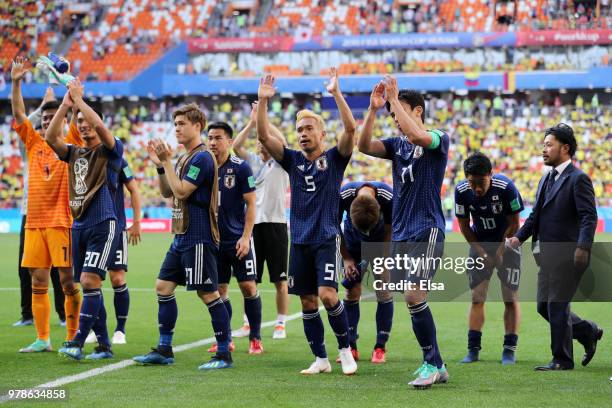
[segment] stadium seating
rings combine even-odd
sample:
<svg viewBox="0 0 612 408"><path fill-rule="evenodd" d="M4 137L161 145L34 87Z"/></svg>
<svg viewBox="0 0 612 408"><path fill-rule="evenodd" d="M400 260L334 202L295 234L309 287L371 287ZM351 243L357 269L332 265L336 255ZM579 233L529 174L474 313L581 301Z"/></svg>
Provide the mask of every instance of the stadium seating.
<svg viewBox="0 0 612 408"><path fill-rule="evenodd" d="M384 74L394 72L416 72L437 73L475 71L489 72L510 70L515 71L587 69L598 66L609 66L612 53L612 47L595 45L572 49L564 47L530 48L516 48L510 56L503 50L495 48L446 50L442 49L420 50L366 51L353 52L337 51L303 52L282 52L270 54L252 53L210 53L193 56L189 67L179 67L178 72L182 74L205 73L215 76L250 76L273 72L276 76L313 75L324 75L328 66L337 66L341 75L370 74Z"/></svg>
<svg viewBox="0 0 612 408"><path fill-rule="evenodd" d="M578 140L579 149L576 157L581 168L591 176L600 206L612 205L612 181L608 176L612 163L612 141L609 131L612 114L608 108L602 109L597 99L577 97L574 105L564 107L558 100L554 106L539 104L525 104L509 97L503 99L498 96L499 100L440 97L431 99L428 109L433 120L427 125L448 130L453 137L442 195L451 194L455 184L462 179L462 161L470 151L482 150L492 158L496 172L502 172L514 180L526 203L533 201L537 184L544 167L540 156L544 129L562 120L573 124ZM162 137L175 144L170 117L171 107L164 102L153 102L148 105L118 106L107 110L106 115L114 134L126 142L126 155L136 177L143 186L145 205L164 205L164 200L159 196L155 169L148 161L145 146L152 137ZM18 207L21 194L22 171L16 134L5 124L0 129L0 138L2 154L0 183L4 205ZM391 183L390 164L385 161L372 159L355 151L345 175L345 180L382 180ZM245 125L251 107L247 101L236 100L201 104L209 119L228 121L236 130ZM297 106L272 103L271 110L276 124L286 136L291 147L296 145L294 119ZM373 136L379 138L397 135L396 127L386 115L380 115L375 124ZM342 124L327 111L322 111L329 135L335 135ZM317 111L319 106L311 101L307 104ZM254 135L251 136L249 147L254 148ZM357 120L361 121L362 113L355 113Z"/></svg>
<svg viewBox="0 0 612 408"><path fill-rule="evenodd" d="M171 2L160 0L108 0L94 7L104 7L99 11L72 24L67 1L28 1L18 2L26 7L17 7L10 1L0 1L0 67L5 67L18 52L27 53L32 57L46 53L61 40L70 45L67 55L77 73L85 79L121 80L130 78L161 56L170 46L189 36L293 36L299 40L321 35L458 31L462 32L483 31L529 30L550 28L557 29L607 28L612 26L609 5L603 5L599 18L594 11L583 6L552 6L546 0L521 0L506 2L494 2L490 0L434 0L408 2L353 0L314 1L310 0L275 0L272 7L260 11L269 13L259 19L239 13L229 13L231 2L216 2L212 0L181 1ZM453 64L454 59L444 56L438 60L428 60L419 65L407 59L401 68L408 72L439 72L460 71L469 67L464 64ZM341 71L353 73L382 73L388 71L388 67L373 61L342 61ZM285 75L300 75L303 67L292 67L278 71L276 65L288 65L280 60L270 64L269 71ZM531 60L520 64L513 62L511 69L534 69L538 60ZM237 71L242 74L260 74L264 70L254 71L241 66ZM499 18L511 14L511 21ZM605 65L609 60L609 53L605 53ZM189 67L184 71L188 73L194 68Z"/></svg>

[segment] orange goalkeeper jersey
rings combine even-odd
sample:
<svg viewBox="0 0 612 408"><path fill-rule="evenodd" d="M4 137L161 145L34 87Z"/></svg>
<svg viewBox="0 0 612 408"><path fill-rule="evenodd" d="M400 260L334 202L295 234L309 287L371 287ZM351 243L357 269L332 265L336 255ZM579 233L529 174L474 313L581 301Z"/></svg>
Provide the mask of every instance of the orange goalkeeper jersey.
<svg viewBox="0 0 612 408"><path fill-rule="evenodd" d="M28 169L28 191L26 228L36 228L59 227L70 228L72 224L72 218L68 203L68 165L58 159L55 153L42 137L33 127L29 120L25 120L21 125L14 124L14 128L25 145ZM76 127L72 123L65 142L80 145L82 143Z"/></svg>

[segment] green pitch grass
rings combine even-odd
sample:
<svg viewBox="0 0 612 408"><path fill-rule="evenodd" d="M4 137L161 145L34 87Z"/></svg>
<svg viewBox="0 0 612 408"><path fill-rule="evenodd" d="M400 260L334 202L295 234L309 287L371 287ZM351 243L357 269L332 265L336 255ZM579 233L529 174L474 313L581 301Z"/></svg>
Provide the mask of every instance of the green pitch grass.
<svg viewBox="0 0 612 408"><path fill-rule="evenodd" d="M288 339L272 341L272 328L263 329L264 355L248 356L246 339L236 339L235 368L218 372L198 372L196 367L209 358L205 345L176 354L176 365L165 367L130 366L63 386L70 396L62 405L135 407L154 406L176 407L209 406L352 407L436 406L441 407L609 406L612 396L612 325L610 303L576 303L573 310L586 318L596 319L606 332L594 359L587 368L579 366L583 348L575 342L576 370L564 372L533 372L533 366L550 361L548 324L537 314L533 303L524 303L516 366L502 367L499 361L503 338L502 303L488 304L481 362L469 365L457 364L466 352L467 303L435 303L431 305L438 329L438 340L450 373L450 382L425 391L417 391L406 385L421 362L421 352L413 335L408 312L404 304L396 303L394 324L388 348L387 365L371 365L369 358L375 335L375 302L362 302L359 345L362 358L357 376L345 377L334 362L332 374L304 377L298 373L314 360L304 337L300 319L288 322ZM33 327L15 328L9 326L20 317L17 266L18 236L0 234L0 271L0 368L0 395L11 389L32 387L60 378L125 360L148 351L157 341L157 303L153 288L158 269L170 241L170 235L145 234L141 245L131 249L128 282L131 292L131 306L127 328L128 345L114 346L115 357L112 362L78 363L61 358L55 353L20 355L17 350L33 341L35 336ZM179 318L174 337L175 346L213 336L208 312L196 296L178 288ZM264 308L264 322L276 318L273 287L266 282L261 288ZM242 298L236 290L231 293L234 310L233 329L241 325ZM66 331L58 325L57 315L52 314L52 342L55 349L59 347ZM106 283L105 294L111 334L114 327L113 294ZM336 341L322 312L326 327L327 350L332 361L336 356ZM290 313L300 312L297 298L291 297ZM598 235L597 241L612 241L612 235ZM452 233L447 240L458 241L460 236ZM33 403L19 403L20 406L40 406Z"/></svg>

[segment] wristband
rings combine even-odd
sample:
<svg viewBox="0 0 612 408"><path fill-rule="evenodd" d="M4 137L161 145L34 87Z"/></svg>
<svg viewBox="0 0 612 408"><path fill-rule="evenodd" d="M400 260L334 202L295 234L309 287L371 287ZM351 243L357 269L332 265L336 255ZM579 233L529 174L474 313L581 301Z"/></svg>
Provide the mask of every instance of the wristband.
<svg viewBox="0 0 612 408"><path fill-rule="evenodd" d="M161 168L159 167L157 168L156 169L158 174L161 175L165 174L165 170L162 166Z"/></svg>

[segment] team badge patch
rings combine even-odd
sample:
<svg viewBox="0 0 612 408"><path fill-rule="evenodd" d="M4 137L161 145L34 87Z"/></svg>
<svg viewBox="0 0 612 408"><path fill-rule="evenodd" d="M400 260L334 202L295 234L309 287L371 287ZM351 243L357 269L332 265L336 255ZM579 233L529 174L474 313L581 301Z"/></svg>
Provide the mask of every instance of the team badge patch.
<svg viewBox="0 0 612 408"><path fill-rule="evenodd" d="M502 203L494 203L492 206L492 210L494 214L501 214L503 209L503 207Z"/></svg>
<svg viewBox="0 0 612 408"><path fill-rule="evenodd" d="M197 180L200 170L199 168L193 165L191 165L188 171L187 176L193 180Z"/></svg>
<svg viewBox="0 0 612 408"><path fill-rule="evenodd" d="M499 196L498 195L494 195L493 197L492 195L492 199L493 201L497 201L499 200Z"/></svg>
<svg viewBox="0 0 612 408"><path fill-rule="evenodd" d="M320 157L315 161L316 167L319 171L325 171L328 167L328 165L327 160L325 156L321 157Z"/></svg>
<svg viewBox="0 0 612 408"><path fill-rule="evenodd" d="M415 159L416 159L420 158L423 154L423 150L422 146L416 146L414 150L413 157Z"/></svg>
<svg viewBox="0 0 612 408"><path fill-rule="evenodd" d="M511 201L511 209L514 211L516 211L520 209L521 205L519 201L518 197Z"/></svg>
<svg viewBox="0 0 612 408"><path fill-rule="evenodd" d="M224 184L226 188L230 189L234 187L235 185L235 175L229 175L229 174L224 176Z"/></svg>
<svg viewBox="0 0 612 408"><path fill-rule="evenodd" d="M287 280L288 282L288 287L291 288L294 286L294 280L293 276L288 276Z"/></svg>
<svg viewBox="0 0 612 408"><path fill-rule="evenodd" d="M463 205L457 204L456 203L455 208L456 215L465 215L465 207Z"/></svg>

